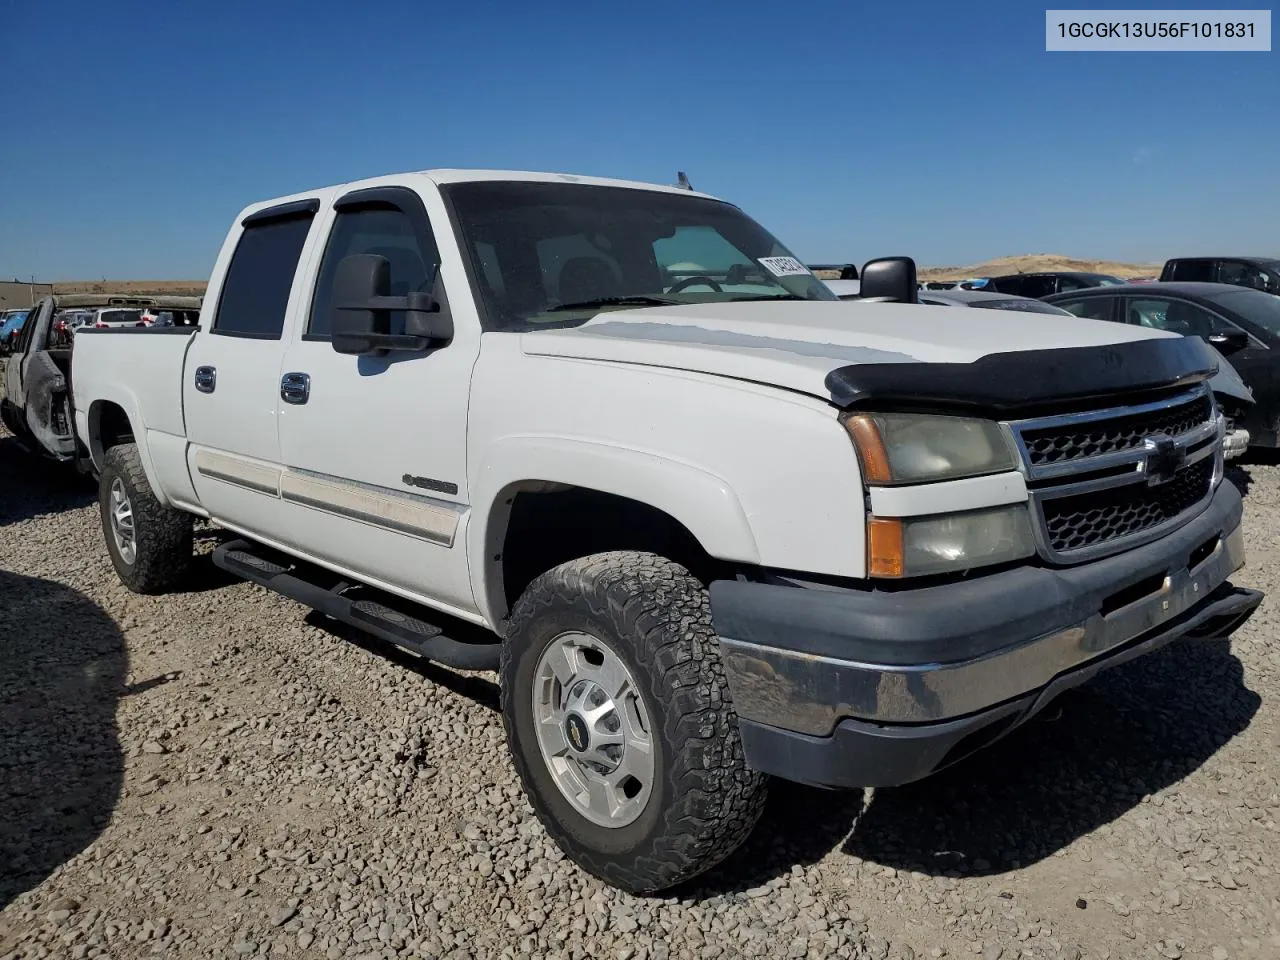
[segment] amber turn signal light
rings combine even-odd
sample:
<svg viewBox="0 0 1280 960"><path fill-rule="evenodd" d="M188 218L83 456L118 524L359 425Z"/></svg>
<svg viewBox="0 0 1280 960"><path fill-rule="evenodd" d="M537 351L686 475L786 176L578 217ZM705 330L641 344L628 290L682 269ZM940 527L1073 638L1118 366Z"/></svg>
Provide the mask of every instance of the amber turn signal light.
<svg viewBox="0 0 1280 960"><path fill-rule="evenodd" d="M868 574L874 577L897 578L904 576L904 548L903 525L901 519L870 517L867 522L867 540Z"/></svg>
<svg viewBox="0 0 1280 960"><path fill-rule="evenodd" d="M892 475L888 455L879 429L873 417L866 414L855 414L844 419L844 426L852 439L859 455L864 476L864 483L885 484L892 482Z"/></svg>

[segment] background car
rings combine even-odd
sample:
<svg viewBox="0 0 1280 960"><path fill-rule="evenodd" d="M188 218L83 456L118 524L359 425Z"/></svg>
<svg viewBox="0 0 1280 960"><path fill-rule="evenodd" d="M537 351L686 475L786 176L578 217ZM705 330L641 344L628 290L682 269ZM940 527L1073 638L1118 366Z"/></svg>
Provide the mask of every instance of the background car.
<svg viewBox="0 0 1280 960"><path fill-rule="evenodd" d="M918 301L923 304L982 308L989 309L1017 310L1027 312L1066 315L1071 315L1059 307L1054 307L1039 300L995 292L985 289L970 289L957 288L945 290L921 290Z"/></svg>
<svg viewBox="0 0 1280 960"><path fill-rule="evenodd" d="M29 312L25 310L9 310L0 315L0 355L6 355L11 353Z"/></svg>
<svg viewBox="0 0 1280 960"><path fill-rule="evenodd" d="M1166 262L1159 278L1164 282L1209 282L1250 287L1274 294L1280 294L1280 260L1272 257L1219 257L1173 258Z"/></svg>
<svg viewBox="0 0 1280 960"><path fill-rule="evenodd" d="M1222 369L1233 368L1251 391L1254 404L1245 410L1222 404L1226 415L1249 431L1251 446L1277 447L1280 413L1280 364L1280 297L1251 288L1217 283L1161 282L1146 285L1090 289L1048 297L1045 301L1080 316L1170 330L1184 335L1201 336L1229 360Z"/></svg>
<svg viewBox="0 0 1280 960"><path fill-rule="evenodd" d="M1211 381L1211 386L1220 407L1228 417L1228 435L1224 444L1226 457L1231 459L1244 453L1249 443L1249 433L1241 424L1244 417L1254 405L1253 393L1228 361L1222 359L1219 371ZM937 305L1023 311L1030 313L1069 316L1078 316L1055 304L1036 299L1019 297L988 291L950 290L946 291L922 291L919 298L921 303Z"/></svg>
<svg viewBox="0 0 1280 960"><path fill-rule="evenodd" d="M114 307L95 310L93 316L93 327L100 329L106 329L116 327L142 326L142 309L118 308Z"/></svg>
<svg viewBox="0 0 1280 960"><path fill-rule="evenodd" d="M987 278L987 288L1003 293L1040 299L1058 293L1087 288L1124 285L1126 281L1121 278L1105 274L1081 272L1035 272L998 276Z"/></svg>

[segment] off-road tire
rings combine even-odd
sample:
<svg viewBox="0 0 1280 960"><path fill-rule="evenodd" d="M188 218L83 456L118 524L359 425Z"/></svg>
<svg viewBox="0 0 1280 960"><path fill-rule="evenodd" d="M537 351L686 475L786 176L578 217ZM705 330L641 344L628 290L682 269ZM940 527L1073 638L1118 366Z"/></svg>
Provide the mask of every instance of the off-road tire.
<svg viewBox="0 0 1280 960"><path fill-rule="evenodd" d="M179 584L188 573L193 554L193 518L190 514L164 506L156 498L145 475L136 443L127 443L108 448L99 480L99 504L104 537L112 563L121 581L133 592L143 594L163 593ZM137 552L133 563L126 562L119 551L111 529L110 512L110 490L116 477L121 479L129 497L133 511Z"/></svg>
<svg viewBox="0 0 1280 960"><path fill-rule="evenodd" d="M612 552L585 557L558 566L535 579L515 605L503 649L500 669L502 714L512 757L528 798L545 829L567 855L589 873L634 894L667 890L713 867L740 846L757 822L765 801L767 778L747 767L712 624L707 591L685 568L657 555L634 552ZM633 823L617 828L599 826L582 815L560 792L541 754L534 728L533 675L542 652L557 636L575 630L604 640L626 663L641 690L652 729L656 765L653 789L645 810Z"/></svg>

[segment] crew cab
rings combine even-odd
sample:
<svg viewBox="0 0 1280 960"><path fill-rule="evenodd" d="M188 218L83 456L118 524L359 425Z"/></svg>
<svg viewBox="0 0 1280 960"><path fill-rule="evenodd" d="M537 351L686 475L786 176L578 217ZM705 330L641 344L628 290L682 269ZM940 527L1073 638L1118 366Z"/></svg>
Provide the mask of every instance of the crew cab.
<svg viewBox="0 0 1280 960"><path fill-rule="evenodd" d="M71 377L71 359L78 332L92 325L104 329L116 327L136 327L143 308L165 305L172 309L198 309L199 299L187 297L135 297L111 294L76 294L45 297L32 307L4 369L3 390L0 394L0 418L21 443L35 453L60 461L73 461L84 470L92 466L74 431L74 401Z"/></svg>
<svg viewBox="0 0 1280 960"><path fill-rule="evenodd" d="M918 304L914 263L902 257L869 262L860 276L864 301L842 302L767 231L734 205L688 190L571 175L441 170L374 178L250 205L234 221L215 263L197 328L137 333L83 330L73 360L77 424L98 470L105 545L121 581L138 593L176 587L190 564L194 516L226 529L215 564L446 666L498 670L509 751L531 803L549 833L582 868L632 892L666 889L716 864L741 843L761 813L769 774L827 787L895 785L923 778L1005 735L1090 675L1177 639L1225 636L1252 614L1262 596L1228 581L1244 560L1240 493L1223 481L1222 422L1208 386L1217 356L1201 339L1086 319L978 310L968 323L940 323L937 308Z"/></svg>

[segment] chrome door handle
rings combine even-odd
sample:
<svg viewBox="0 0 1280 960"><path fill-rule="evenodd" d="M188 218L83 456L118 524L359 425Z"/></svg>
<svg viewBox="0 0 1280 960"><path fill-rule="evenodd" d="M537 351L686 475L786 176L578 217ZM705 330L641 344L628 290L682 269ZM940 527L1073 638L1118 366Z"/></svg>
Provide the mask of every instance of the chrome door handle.
<svg viewBox="0 0 1280 960"><path fill-rule="evenodd" d="M194 384L197 390L206 394L214 392L216 385L216 368L212 366L201 366L196 368L194 376Z"/></svg>
<svg viewBox="0 0 1280 960"><path fill-rule="evenodd" d="M285 402L296 405L305 404L309 398L310 384L310 377L307 373L293 372L284 374L281 379L280 390L280 396Z"/></svg>

